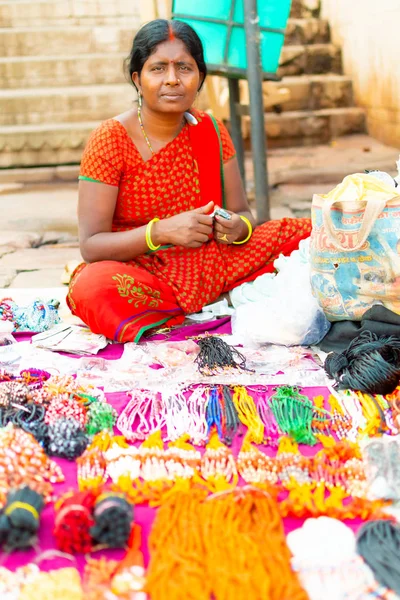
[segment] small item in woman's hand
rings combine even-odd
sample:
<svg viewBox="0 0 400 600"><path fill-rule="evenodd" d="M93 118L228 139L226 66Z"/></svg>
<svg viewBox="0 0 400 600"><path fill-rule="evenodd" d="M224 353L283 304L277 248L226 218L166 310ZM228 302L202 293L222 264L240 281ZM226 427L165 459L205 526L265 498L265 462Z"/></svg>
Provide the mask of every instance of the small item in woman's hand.
<svg viewBox="0 0 400 600"><path fill-rule="evenodd" d="M220 216L222 218L229 220L231 220L231 215L229 212L222 208L218 207L216 207L214 211L211 215L212 217L216 216Z"/></svg>

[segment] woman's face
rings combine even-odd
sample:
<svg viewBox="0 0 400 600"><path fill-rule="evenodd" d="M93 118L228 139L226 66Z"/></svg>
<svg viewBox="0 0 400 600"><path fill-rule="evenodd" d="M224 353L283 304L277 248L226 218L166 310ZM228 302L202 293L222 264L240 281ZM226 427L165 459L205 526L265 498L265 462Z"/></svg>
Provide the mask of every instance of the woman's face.
<svg viewBox="0 0 400 600"><path fill-rule="evenodd" d="M164 42L158 45L155 52L146 60L139 78L137 71L133 73L132 79L136 86L142 93L144 103L153 110L163 112L185 112L192 106L203 78L199 71L197 64L181 40L176 39Z"/></svg>

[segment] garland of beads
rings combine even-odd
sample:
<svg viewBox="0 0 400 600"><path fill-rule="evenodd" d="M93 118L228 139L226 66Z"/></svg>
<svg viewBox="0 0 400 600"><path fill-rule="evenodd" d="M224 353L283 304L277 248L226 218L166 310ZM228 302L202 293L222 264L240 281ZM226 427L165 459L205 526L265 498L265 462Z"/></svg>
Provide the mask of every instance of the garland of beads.
<svg viewBox="0 0 400 600"><path fill-rule="evenodd" d="M77 458L77 473L78 487L80 491L97 490L104 484L108 476L107 471L107 463L103 452L100 447L91 445L85 451L81 456Z"/></svg>
<svg viewBox="0 0 400 600"><path fill-rule="evenodd" d="M61 418L48 427L47 434L46 450L49 455L73 460L82 455L88 444L89 440L79 422L72 418Z"/></svg>
<svg viewBox="0 0 400 600"><path fill-rule="evenodd" d="M246 434L237 459L237 468L240 475L246 483L257 486L269 489L278 483L278 474L274 459L266 455L253 445Z"/></svg>
<svg viewBox="0 0 400 600"><path fill-rule="evenodd" d="M161 399L159 394L147 391L137 390L129 393L132 398L120 415L117 421L117 427L129 441L143 440L150 434L165 426L165 413Z"/></svg>
<svg viewBox="0 0 400 600"><path fill-rule="evenodd" d="M87 415L87 409L72 396L62 395L52 399L46 410L45 423L49 425L55 424L58 420L63 418L68 419L72 419L78 422L81 428L84 429L88 420Z"/></svg>
<svg viewBox="0 0 400 600"><path fill-rule="evenodd" d="M40 571L38 565L31 563L27 565L19 568L14 572L8 570L3 567L0 568L0 587L3 600L82 600L83 596L83 592L81 584L80 576L76 568L64 568L46 572Z"/></svg>
<svg viewBox="0 0 400 600"><path fill-rule="evenodd" d="M175 442L170 442L166 449L161 438L161 434L159 431L152 434L143 442L139 448L122 446L117 443L108 448L104 454L107 464L107 472L114 484L113 489L123 492L133 504L149 503L154 506L159 505L166 494L176 487L190 487L199 476L201 460L201 455L187 440L188 436L184 436Z"/></svg>
<svg viewBox="0 0 400 600"><path fill-rule="evenodd" d="M213 431L210 440L206 446L206 451L202 457L200 469L201 474L209 490L213 492L225 491L236 487L238 483L238 474L235 459L230 449L219 440L217 432Z"/></svg>
<svg viewBox="0 0 400 600"><path fill-rule="evenodd" d="M12 405L22 405L32 399L32 394L28 386L24 384L17 381L7 381L0 383L0 406L5 407L9 407Z"/></svg>
<svg viewBox="0 0 400 600"><path fill-rule="evenodd" d="M87 415L86 431L89 436L94 435L103 430L112 431L117 419L117 412L110 404L103 402L97 402L90 404Z"/></svg>
<svg viewBox="0 0 400 600"><path fill-rule="evenodd" d="M9 490L26 485L44 497L48 502L53 490L51 483L63 482L64 478L61 468L53 461L46 456L44 449L40 446L32 435L10 424L6 427L0 429L0 467L2 475L0 479L0 506L4 505Z"/></svg>

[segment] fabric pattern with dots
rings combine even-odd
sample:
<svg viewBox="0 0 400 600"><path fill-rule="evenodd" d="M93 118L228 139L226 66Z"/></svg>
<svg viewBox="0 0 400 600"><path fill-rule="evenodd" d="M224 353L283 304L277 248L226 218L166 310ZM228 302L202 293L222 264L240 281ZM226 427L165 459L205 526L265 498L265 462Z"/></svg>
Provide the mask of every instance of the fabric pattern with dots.
<svg viewBox="0 0 400 600"><path fill-rule="evenodd" d="M145 162L122 124L112 118L98 127L92 134L82 157L80 178L118 187L118 196L112 227L114 231L123 231L145 225L155 217L162 219L202 206L204 202L200 190L199 175L192 145L189 129L192 125L186 124L177 137ZM140 274L144 272L152 277L151 287L158 281L163 288L168 287L171 293L169 303L175 298L179 314L197 311L243 281L255 279L258 275L272 270L272 262L282 251L286 254L297 248L300 241L311 234L311 223L309 219L283 219L266 223L256 228L250 240L242 245L222 245L213 240L196 249L173 246L140 256L128 263L115 263L115 275L129 275L129 267L135 270L135 281L140 283ZM78 307L83 301L77 289L88 285L89 272L94 265L81 265L72 280L69 296L69 303L74 312L88 321L92 317ZM218 122L222 145L223 162L229 161L235 154L233 143L225 126ZM139 329L128 329L122 342L137 338ZM198 112L199 120L197 127L202 127L207 116ZM102 329L97 319L95 329ZM109 289L110 281L104 287Z"/></svg>

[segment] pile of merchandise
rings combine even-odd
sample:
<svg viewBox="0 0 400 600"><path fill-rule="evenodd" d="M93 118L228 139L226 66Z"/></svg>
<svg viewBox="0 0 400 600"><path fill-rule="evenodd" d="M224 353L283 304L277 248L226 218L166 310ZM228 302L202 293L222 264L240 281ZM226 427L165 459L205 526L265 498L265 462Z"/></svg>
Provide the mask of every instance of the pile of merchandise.
<svg viewBox="0 0 400 600"><path fill-rule="evenodd" d="M15 340L0 350L0 545L5 554L0 571L0 597L5 600L102 600L255 599L334 600L400 597L400 528L397 523L397 507L400 497L400 403L400 373L392 359L398 350L394 340L362 335L343 352L329 355L324 365L311 349L235 347L231 336L202 334L180 341L148 342L136 347L111 345L98 356L83 357L59 355L56 348L37 349L28 336L15 332ZM359 361L370 366L360 370Z"/></svg>

